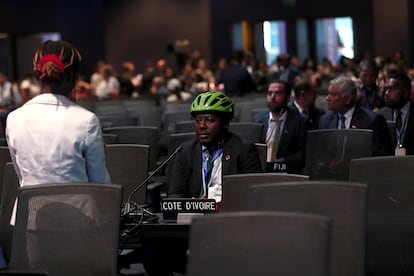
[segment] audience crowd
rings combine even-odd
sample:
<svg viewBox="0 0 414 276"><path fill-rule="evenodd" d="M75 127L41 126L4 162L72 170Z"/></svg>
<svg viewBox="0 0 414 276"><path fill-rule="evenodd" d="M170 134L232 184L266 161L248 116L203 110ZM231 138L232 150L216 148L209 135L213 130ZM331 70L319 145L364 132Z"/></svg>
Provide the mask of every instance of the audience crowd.
<svg viewBox="0 0 414 276"><path fill-rule="evenodd" d="M408 77L409 81L414 82L414 68L408 65L401 51L397 51L392 55L386 56L366 54L361 60L352 59L342 56L336 63L325 58L318 64L313 58L306 58L301 65L296 55L280 54L270 66L265 62L256 60L251 52L236 51L229 59L222 58L210 65L199 50L193 50L184 55L177 56L176 64L169 64L165 58L145 62L145 70L137 72L134 62L126 61L119 65L100 60L96 64L95 71L89 76L81 75L78 79L75 87L69 96L74 102L89 101L107 101L135 99L154 99L158 102L189 102L202 92L211 91L220 91L232 98L240 98L252 93L268 95L267 104L271 111L271 105L281 105L282 111L286 107L301 114L306 124L306 129L320 129L319 119L334 103L332 95L330 96L329 87L333 79L345 76L355 83L356 93L351 106L355 104L376 113L386 107L386 94L390 75L401 74ZM40 93L39 82L30 74L19 82L10 82L4 72L0 72L0 106L4 123L8 113ZM268 98L269 86L279 80L281 89L286 89L286 97L279 104ZM315 100L320 95L324 103L324 110L315 106ZM266 112L261 118L251 118L256 122L260 121L267 126ZM281 150L277 155L280 160L290 159ZM411 85L409 93L412 100L414 96L414 90ZM115 68L120 67L119 73ZM298 154L295 151L289 154Z"/></svg>
<svg viewBox="0 0 414 276"><path fill-rule="evenodd" d="M266 62L256 60L251 52L236 51L229 59L222 58L211 64L205 59L199 50L194 50L186 56L181 58L181 62L176 64L168 64L167 60L163 58L154 61L146 61L144 71L137 72L135 63L127 60L121 64L114 64L101 60L96 63L95 71L89 76L80 76L76 87L71 95L74 100L89 98L101 101L117 99L134 99L151 95L167 101L188 100L188 95L196 95L201 92L208 91L224 91L229 97L236 97L243 96L251 92L265 92L270 80L282 80L287 82L293 87L295 79L299 77L308 79L319 95L327 95L329 81L340 75L346 75L355 80L358 88L358 95L363 106L367 106L375 111L384 106L384 89L387 77L391 73L395 72L406 73L414 82L414 67L410 67L404 59L402 51L396 51L393 55L387 56L366 54L361 60L352 59L342 56L336 61L331 61L325 58L319 64L312 58L306 58L301 65L296 55L280 54L270 66ZM0 106L19 105L36 95L40 93L39 85L32 74L21 80L14 82L9 81L5 73L0 71ZM120 67L120 71L114 69ZM15 92L7 91L11 89Z"/></svg>

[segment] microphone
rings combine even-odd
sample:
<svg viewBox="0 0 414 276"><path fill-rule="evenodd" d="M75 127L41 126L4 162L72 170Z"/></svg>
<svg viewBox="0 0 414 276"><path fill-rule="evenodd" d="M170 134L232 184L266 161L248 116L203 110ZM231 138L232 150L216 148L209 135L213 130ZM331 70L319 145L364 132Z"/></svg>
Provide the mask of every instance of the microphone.
<svg viewBox="0 0 414 276"><path fill-rule="evenodd" d="M146 185L149 180L161 169L176 155L181 151L182 147L180 144L166 159L165 157L164 161L154 170L153 170L151 174L141 183L131 192L128 198L124 208L124 214L122 215L127 215L130 211L130 204L132 196L145 185Z"/></svg>

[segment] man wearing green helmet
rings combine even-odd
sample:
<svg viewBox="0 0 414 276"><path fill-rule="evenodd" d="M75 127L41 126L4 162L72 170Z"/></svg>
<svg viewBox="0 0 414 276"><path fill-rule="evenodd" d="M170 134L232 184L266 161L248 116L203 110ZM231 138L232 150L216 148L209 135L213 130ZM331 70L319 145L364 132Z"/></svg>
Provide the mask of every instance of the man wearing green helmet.
<svg viewBox="0 0 414 276"><path fill-rule="evenodd" d="M168 188L168 197L193 197L197 198L201 197L215 199L219 204L221 201L222 191L221 187L222 181L222 176L233 174L261 172L261 165L257 149L253 143L246 144L241 138L228 131L230 121L233 117L234 113L234 105L232 99L220 92L206 92L198 95L192 103L190 111L195 120L195 126L197 139L183 143L182 149L176 158L170 181Z"/></svg>

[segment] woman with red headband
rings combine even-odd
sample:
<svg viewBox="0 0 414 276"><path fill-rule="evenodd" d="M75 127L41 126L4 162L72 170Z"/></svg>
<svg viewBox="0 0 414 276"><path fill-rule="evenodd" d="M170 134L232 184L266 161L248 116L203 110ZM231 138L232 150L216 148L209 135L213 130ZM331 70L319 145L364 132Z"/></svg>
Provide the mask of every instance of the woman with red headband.
<svg viewBox="0 0 414 276"><path fill-rule="evenodd" d="M110 178L105 165L105 155L100 123L95 114L70 101L68 97L74 87L79 74L81 56L78 50L68 42L62 41L46 41L33 57L34 72L41 84L41 94L35 97L8 115L6 126L6 137L10 152L21 186L38 184L80 182L110 183Z"/></svg>

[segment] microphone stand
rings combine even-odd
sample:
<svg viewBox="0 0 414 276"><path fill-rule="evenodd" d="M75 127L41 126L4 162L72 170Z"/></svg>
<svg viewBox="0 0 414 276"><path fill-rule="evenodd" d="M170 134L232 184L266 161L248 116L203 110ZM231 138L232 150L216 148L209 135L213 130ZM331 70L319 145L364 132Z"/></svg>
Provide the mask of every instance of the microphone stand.
<svg viewBox="0 0 414 276"><path fill-rule="evenodd" d="M149 180L162 168L182 149L182 146L180 145L154 170L149 176L132 191L129 196L126 203L125 204L124 212L123 215L128 215L130 211L130 204L132 196L145 185L146 185ZM147 210L144 211L148 213L152 213Z"/></svg>

